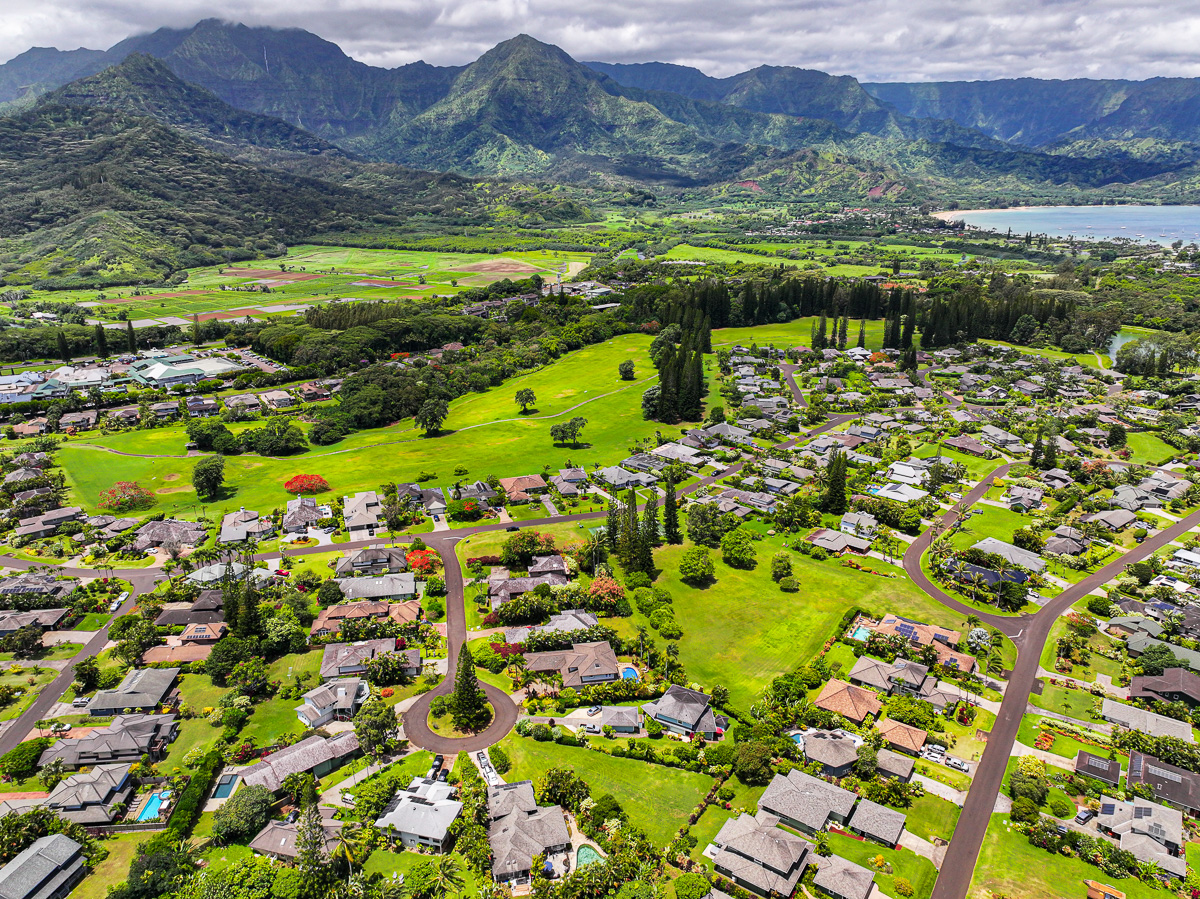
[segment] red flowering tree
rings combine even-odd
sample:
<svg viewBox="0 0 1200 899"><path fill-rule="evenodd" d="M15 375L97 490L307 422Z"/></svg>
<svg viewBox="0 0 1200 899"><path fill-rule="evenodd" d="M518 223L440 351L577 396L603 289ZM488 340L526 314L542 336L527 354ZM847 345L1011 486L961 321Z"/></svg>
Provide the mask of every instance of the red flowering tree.
<svg viewBox="0 0 1200 899"><path fill-rule="evenodd" d="M425 575L433 574L441 569L441 559L436 551L429 549L417 549L409 551L406 556L409 566L413 572Z"/></svg>
<svg viewBox="0 0 1200 899"><path fill-rule="evenodd" d="M624 598L625 592L622 584L610 576L602 574L593 580L588 589L589 609L595 611L611 610L620 599Z"/></svg>
<svg viewBox="0 0 1200 899"><path fill-rule="evenodd" d="M135 482L118 482L107 490L101 491L98 504L100 508L113 511L126 511L146 509L156 504L157 500L154 493Z"/></svg>
<svg viewBox="0 0 1200 899"><path fill-rule="evenodd" d="M311 494L328 491L330 487L325 479L319 475L307 474L302 474L291 477L284 485L286 492L293 494Z"/></svg>

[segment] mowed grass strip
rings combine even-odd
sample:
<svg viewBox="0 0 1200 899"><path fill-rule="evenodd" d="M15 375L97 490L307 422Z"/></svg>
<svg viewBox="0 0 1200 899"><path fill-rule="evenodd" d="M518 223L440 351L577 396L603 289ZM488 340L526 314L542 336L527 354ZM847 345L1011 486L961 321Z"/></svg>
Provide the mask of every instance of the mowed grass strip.
<svg viewBox="0 0 1200 899"><path fill-rule="evenodd" d="M645 831L651 841L660 846L665 846L711 787L714 779L705 775L630 759L614 758L600 752L536 741L511 734L501 744L512 759L512 770L504 777L510 783L526 779L537 781L548 769L559 766L571 769L591 787L594 799L611 792L629 816L631 822Z"/></svg>

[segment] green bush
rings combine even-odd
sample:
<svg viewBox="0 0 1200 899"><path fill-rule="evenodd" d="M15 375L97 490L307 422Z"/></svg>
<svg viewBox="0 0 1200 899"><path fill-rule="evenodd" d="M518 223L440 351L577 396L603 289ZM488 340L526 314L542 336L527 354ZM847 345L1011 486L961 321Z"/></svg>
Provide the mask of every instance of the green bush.
<svg viewBox="0 0 1200 899"><path fill-rule="evenodd" d="M1030 799L1022 797L1014 800L1012 806L1010 817L1015 822L1032 822L1037 820L1039 816L1038 806Z"/></svg>
<svg viewBox="0 0 1200 899"><path fill-rule="evenodd" d="M1070 816L1074 813L1075 809L1074 805L1068 800L1060 796L1052 798L1049 804L1050 812L1057 818L1066 818Z"/></svg>
<svg viewBox="0 0 1200 899"><path fill-rule="evenodd" d="M494 768L498 774L503 775L507 773L511 768L511 761L506 751L497 744L489 749L488 753Z"/></svg>
<svg viewBox="0 0 1200 899"><path fill-rule="evenodd" d="M915 891L913 886L909 880L903 877L896 877L893 884L896 893L902 897L910 897L914 895Z"/></svg>
<svg viewBox="0 0 1200 899"><path fill-rule="evenodd" d="M1113 604L1106 597L1098 596L1088 598L1087 605L1088 611L1099 617L1106 618L1111 617L1113 609Z"/></svg>
<svg viewBox="0 0 1200 899"><path fill-rule="evenodd" d="M41 737L36 739L23 742L0 758L0 772L17 780L22 780L33 776L38 768L38 761L43 752L52 745L53 741L48 737Z"/></svg>
<svg viewBox="0 0 1200 899"><path fill-rule="evenodd" d="M680 876L674 883L677 899L703 899L711 893L712 887L711 883L702 875L691 873L687 873Z"/></svg>

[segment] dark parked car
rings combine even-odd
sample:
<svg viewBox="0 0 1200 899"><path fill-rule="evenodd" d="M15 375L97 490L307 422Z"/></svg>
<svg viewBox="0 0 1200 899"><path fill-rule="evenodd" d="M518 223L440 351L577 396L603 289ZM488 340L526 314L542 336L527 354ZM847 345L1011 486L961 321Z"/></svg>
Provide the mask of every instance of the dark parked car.
<svg viewBox="0 0 1200 899"><path fill-rule="evenodd" d="M520 530L521 529L517 526L510 526L505 529L508 532L515 532Z"/></svg>

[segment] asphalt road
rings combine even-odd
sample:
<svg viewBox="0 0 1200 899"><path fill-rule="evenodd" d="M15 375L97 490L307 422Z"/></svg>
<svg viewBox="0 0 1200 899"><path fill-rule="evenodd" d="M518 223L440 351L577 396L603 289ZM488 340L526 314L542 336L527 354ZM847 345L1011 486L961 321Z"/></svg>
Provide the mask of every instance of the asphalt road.
<svg viewBox="0 0 1200 899"><path fill-rule="evenodd" d="M954 834L945 856L931 899L963 899L967 893L996 798L1000 791L1006 767L1037 676L1041 653L1053 623L1076 602L1121 573L1126 565L1144 558L1200 525L1200 511L1147 539L1139 546L1104 566L1050 601L1036 614L1015 619L1022 626L1012 638L1018 649L1018 659L1010 676L1003 701L975 774Z"/></svg>

